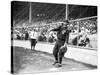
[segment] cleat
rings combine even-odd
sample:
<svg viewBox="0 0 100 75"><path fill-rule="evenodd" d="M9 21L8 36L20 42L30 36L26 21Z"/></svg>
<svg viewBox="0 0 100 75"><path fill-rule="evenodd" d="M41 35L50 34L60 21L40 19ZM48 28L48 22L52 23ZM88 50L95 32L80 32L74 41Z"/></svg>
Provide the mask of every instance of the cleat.
<svg viewBox="0 0 100 75"><path fill-rule="evenodd" d="M62 67L62 64L58 63L57 66L58 67Z"/></svg>
<svg viewBox="0 0 100 75"><path fill-rule="evenodd" d="M59 62L54 62L53 65L57 64Z"/></svg>

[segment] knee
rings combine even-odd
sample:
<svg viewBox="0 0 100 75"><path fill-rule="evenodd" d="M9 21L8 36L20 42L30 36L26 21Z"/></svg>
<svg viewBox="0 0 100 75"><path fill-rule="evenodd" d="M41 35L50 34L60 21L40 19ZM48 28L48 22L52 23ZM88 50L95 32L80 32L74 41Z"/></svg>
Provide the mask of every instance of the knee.
<svg viewBox="0 0 100 75"><path fill-rule="evenodd" d="M57 52L53 51L53 55L56 55L56 53Z"/></svg>
<svg viewBox="0 0 100 75"><path fill-rule="evenodd" d="M59 57L64 57L64 53L62 52L60 52L59 55Z"/></svg>
<svg viewBox="0 0 100 75"><path fill-rule="evenodd" d="M54 56L57 55L57 50L53 50L53 54Z"/></svg>

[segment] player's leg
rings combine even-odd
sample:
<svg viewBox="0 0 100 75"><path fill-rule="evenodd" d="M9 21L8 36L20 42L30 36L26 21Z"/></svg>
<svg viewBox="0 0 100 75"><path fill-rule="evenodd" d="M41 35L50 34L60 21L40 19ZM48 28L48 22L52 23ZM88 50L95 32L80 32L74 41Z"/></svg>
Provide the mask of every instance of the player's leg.
<svg viewBox="0 0 100 75"><path fill-rule="evenodd" d="M53 50L53 54L55 59L55 61L53 65L56 65L54 64L58 63L58 50L59 52L58 47L57 43L56 43Z"/></svg>
<svg viewBox="0 0 100 75"><path fill-rule="evenodd" d="M31 39L31 50L34 50L34 39Z"/></svg>
<svg viewBox="0 0 100 75"><path fill-rule="evenodd" d="M31 51L32 49L32 38L31 40Z"/></svg>
<svg viewBox="0 0 100 75"><path fill-rule="evenodd" d="M63 52L64 53L60 52L58 54L58 67L62 67L62 60L64 56L65 53Z"/></svg>
<svg viewBox="0 0 100 75"><path fill-rule="evenodd" d="M63 52L62 51L59 55L59 63L62 64L62 60L64 56L65 53Z"/></svg>
<svg viewBox="0 0 100 75"><path fill-rule="evenodd" d="M34 43L34 50L37 43L37 40L35 38Z"/></svg>
<svg viewBox="0 0 100 75"><path fill-rule="evenodd" d="M59 49L58 56L58 63L59 61L58 67L61 67L62 65L62 60L66 51L62 50L63 49ZM61 48L63 46L63 42L60 47Z"/></svg>

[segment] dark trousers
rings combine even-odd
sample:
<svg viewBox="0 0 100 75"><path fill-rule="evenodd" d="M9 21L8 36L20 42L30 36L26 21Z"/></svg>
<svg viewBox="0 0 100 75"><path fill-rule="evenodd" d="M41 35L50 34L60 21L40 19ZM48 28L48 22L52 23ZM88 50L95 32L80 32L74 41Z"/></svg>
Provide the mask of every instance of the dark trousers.
<svg viewBox="0 0 100 75"><path fill-rule="evenodd" d="M36 39L31 39L31 51L33 46L34 47L34 49L37 42Z"/></svg>
<svg viewBox="0 0 100 75"><path fill-rule="evenodd" d="M62 57L63 58L65 53L60 51L60 47L64 45L65 42L60 40L57 40L54 47L53 52L54 58L55 56L55 61L56 63L60 63L61 65L62 61Z"/></svg>

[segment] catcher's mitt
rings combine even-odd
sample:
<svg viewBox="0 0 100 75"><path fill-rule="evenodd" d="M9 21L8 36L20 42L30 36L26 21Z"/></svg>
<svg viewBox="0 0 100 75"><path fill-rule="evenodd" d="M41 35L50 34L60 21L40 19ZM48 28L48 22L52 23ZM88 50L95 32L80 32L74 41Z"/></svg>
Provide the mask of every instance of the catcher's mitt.
<svg viewBox="0 0 100 75"><path fill-rule="evenodd" d="M66 51L67 53L67 46L61 46L60 51L65 53Z"/></svg>

